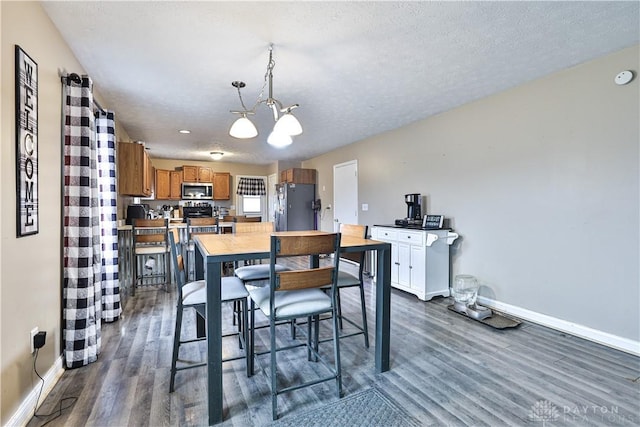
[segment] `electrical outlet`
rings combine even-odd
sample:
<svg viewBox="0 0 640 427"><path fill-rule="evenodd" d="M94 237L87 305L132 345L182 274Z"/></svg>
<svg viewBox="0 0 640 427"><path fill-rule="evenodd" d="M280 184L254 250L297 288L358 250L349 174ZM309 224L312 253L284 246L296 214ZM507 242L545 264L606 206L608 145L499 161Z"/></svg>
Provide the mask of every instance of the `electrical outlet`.
<svg viewBox="0 0 640 427"><path fill-rule="evenodd" d="M39 332L39 328L37 326L30 331L30 338L29 340L31 353L33 353L35 352L34 341L35 337L38 333Z"/></svg>

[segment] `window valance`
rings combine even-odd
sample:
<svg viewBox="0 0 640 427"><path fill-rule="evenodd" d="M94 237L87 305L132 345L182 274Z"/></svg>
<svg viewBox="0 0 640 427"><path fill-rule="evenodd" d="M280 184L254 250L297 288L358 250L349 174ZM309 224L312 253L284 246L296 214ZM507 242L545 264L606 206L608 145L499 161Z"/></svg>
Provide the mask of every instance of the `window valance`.
<svg viewBox="0 0 640 427"><path fill-rule="evenodd" d="M249 178L241 177L238 182L236 194L238 195L259 196L266 195L266 191L265 180L262 178Z"/></svg>

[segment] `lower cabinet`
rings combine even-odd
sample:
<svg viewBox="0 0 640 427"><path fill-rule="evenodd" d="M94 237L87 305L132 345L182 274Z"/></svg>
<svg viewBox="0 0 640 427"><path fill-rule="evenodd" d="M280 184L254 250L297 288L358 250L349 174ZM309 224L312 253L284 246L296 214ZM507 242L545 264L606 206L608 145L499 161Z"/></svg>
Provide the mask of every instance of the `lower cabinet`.
<svg viewBox="0 0 640 427"><path fill-rule="evenodd" d="M426 301L436 296L450 296L450 265L449 246L453 242L452 235L458 235L447 230L414 230L380 226L374 226L371 231L373 239L387 242L391 244L391 285L395 288L414 294L421 300Z"/></svg>

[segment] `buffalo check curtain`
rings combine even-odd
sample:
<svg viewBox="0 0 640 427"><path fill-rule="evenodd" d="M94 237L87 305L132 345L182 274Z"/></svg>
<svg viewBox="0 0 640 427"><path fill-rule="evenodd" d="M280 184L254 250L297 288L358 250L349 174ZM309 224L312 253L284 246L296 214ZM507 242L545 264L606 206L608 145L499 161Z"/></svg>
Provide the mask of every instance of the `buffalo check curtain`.
<svg viewBox="0 0 640 427"><path fill-rule="evenodd" d="M67 368L75 368L96 361L101 347L101 320L112 321L118 318L121 310L119 297L117 253L117 237L114 130L113 113L105 112L94 119L93 108L92 81L84 75L79 83L67 78L63 79L64 104L63 227L63 331L65 360ZM96 121L100 133L96 136Z"/></svg>
<svg viewBox="0 0 640 427"><path fill-rule="evenodd" d="M117 200L116 177L115 123L114 113L109 111L97 111L96 116L96 133L97 139L99 203L100 207L101 249L102 254L101 265L102 311L102 320L109 322L117 320L121 313L121 305L119 289L118 260Z"/></svg>
<svg viewBox="0 0 640 427"><path fill-rule="evenodd" d="M236 193L237 195L258 196L266 195L266 191L265 180L261 178L251 178L243 177L239 179Z"/></svg>

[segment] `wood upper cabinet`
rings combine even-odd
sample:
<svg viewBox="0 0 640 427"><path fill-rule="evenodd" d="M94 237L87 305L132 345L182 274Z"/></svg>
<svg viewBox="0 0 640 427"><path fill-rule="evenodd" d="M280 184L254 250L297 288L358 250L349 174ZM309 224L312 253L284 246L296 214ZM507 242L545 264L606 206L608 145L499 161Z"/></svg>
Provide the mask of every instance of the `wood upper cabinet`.
<svg viewBox="0 0 640 427"><path fill-rule="evenodd" d="M182 178L184 182L212 182L213 174L213 170L209 167L196 166L188 165L184 165L182 171L183 174Z"/></svg>
<svg viewBox="0 0 640 427"><path fill-rule="evenodd" d="M155 174L155 198L159 200L181 200L181 195L182 173L179 171L175 171L156 169Z"/></svg>
<svg viewBox="0 0 640 427"><path fill-rule="evenodd" d="M120 195L125 195L141 197L151 197L154 178L152 165L143 145L135 143L119 142L117 154L118 160L118 191Z"/></svg>
<svg viewBox="0 0 640 427"><path fill-rule="evenodd" d="M230 173L226 172L214 172L213 175L213 200L230 200Z"/></svg>
<svg viewBox="0 0 640 427"><path fill-rule="evenodd" d="M184 182L197 182L198 178L198 166L189 166L185 165L182 170L183 174L183 178Z"/></svg>
<svg viewBox="0 0 640 427"><path fill-rule="evenodd" d="M181 196L182 190L182 171L170 171L170 199L179 200L181 199L182 195Z"/></svg>
<svg viewBox="0 0 640 427"><path fill-rule="evenodd" d="M280 172L280 183L312 184L316 184L316 169L291 168Z"/></svg>
<svg viewBox="0 0 640 427"><path fill-rule="evenodd" d="M170 174L171 172L168 170L156 169L155 174L156 179L155 186L155 198L161 200L165 199L169 199L171 195Z"/></svg>
<svg viewBox="0 0 640 427"><path fill-rule="evenodd" d="M213 170L209 167L199 167L198 170L198 182L213 182Z"/></svg>

